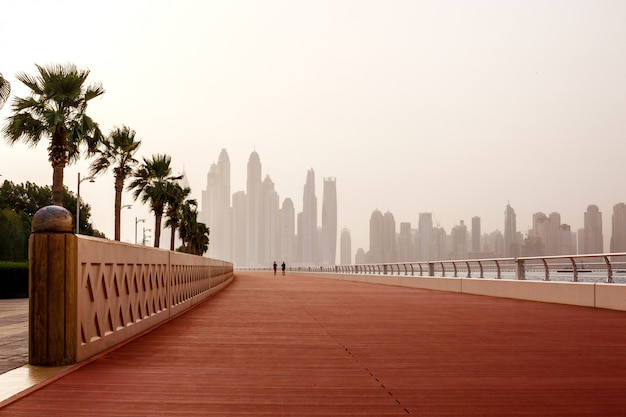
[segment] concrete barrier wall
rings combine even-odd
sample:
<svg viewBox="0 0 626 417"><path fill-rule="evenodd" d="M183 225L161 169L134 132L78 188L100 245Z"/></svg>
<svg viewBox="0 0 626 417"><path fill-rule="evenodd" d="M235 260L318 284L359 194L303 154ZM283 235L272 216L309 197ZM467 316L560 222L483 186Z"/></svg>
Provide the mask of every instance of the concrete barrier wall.
<svg viewBox="0 0 626 417"><path fill-rule="evenodd" d="M45 230L32 232L29 242L29 296L30 300L29 321L29 363L33 365L68 365L82 361L125 341L185 311L228 285L233 279L233 263L198 256L73 234L71 223L62 225L62 230ZM68 213L60 212L62 216L69 217Z"/></svg>
<svg viewBox="0 0 626 417"><path fill-rule="evenodd" d="M626 311L626 285L621 284L541 281L484 279L476 278L452 278L354 274L339 274L308 272L290 272L291 275L299 275L314 276L326 279L337 279L386 285L392 285L431 290L455 292L477 295L553 303Z"/></svg>

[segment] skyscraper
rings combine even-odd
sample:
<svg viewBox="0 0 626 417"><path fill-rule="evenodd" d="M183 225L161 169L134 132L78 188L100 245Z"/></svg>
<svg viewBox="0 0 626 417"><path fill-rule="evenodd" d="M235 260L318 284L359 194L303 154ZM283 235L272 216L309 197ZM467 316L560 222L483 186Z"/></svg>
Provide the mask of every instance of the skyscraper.
<svg viewBox="0 0 626 417"><path fill-rule="evenodd" d="M396 239L395 218L391 212L387 211L383 216L382 237L382 262L397 262L397 248L396 244L397 238Z"/></svg>
<svg viewBox="0 0 626 417"><path fill-rule="evenodd" d="M612 232L610 246L611 253L626 252L626 204L622 203L619 203L613 206L612 225Z"/></svg>
<svg viewBox="0 0 626 417"><path fill-rule="evenodd" d="M454 226L450 234L451 246L452 251L451 256L452 259L467 259L468 252L467 249L467 244L468 238L467 227L462 219L459 225Z"/></svg>
<svg viewBox="0 0 626 417"><path fill-rule="evenodd" d="M415 252L414 248L411 224L410 222L401 222L397 242L397 261L401 262L404 261L413 261L415 256Z"/></svg>
<svg viewBox="0 0 626 417"><path fill-rule="evenodd" d="M232 224L233 242L233 261L236 265L241 266L247 265L246 250L247 252L247 242L246 237L247 229L246 225L247 215L247 198L244 191L238 191L232 195L232 216L233 220Z"/></svg>
<svg viewBox="0 0 626 417"><path fill-rule="evenodd" d="M250 156L247 166L246 213L246 257L248 266L260 266L261 227L262 187L261 172L261 164L259 156L254 150Z"/></svg>
<svg viewBox="0 0 626 417"><path fill-rule="evenodd" d="M504 215L505 216L504 233L505 257L518 257L520 253L519 245L517 240L516 217L515 211L513 209L509 204L507 204Z"/></svg>
<svg viewBox="0 0 626 417"><path fill-rule="evenodd" d="M341 232L340 245L340 265L349 265L352 263L351 246L351 237L350 230L344 227Z"/></svg>
<svg viewBox="0 0 626 417"><path fill-rule="evenodd" d="M603 251L602 215L597 205L589 205L586 212L584 214L584 232L583 236L584 242L584 252L581 253L591 254L602 253Z"/></svg>
<svg viewBox="0 0 626 417"><path fill-rule="evenodd" d="M561 250L562 252L561 225L561 218L560 213L556 212L551 212L548 218L549 222L548 229L548 239L546 243L546 255L551 256L555 256L562 255Z"/></svg>
<svg viewBox="0 0 626 417"><path fill-rule="evenodd" d="M265 265L269 265L276 261L279 253L280 226L279 225L279 197L274 188L274 185L269 176L266 176L263 185L264 194L263 197L263 204L261 224L262 225L261 242L261 264Z"/></svg>
<svg viewBox="0 0 626 417"><path fill-rule="evenodd" d="M302 227L298 231L301 244L301 257L300 261L307 264L318 262L315 256L317 251L317 200L315 192L315 176L313 168L308 170L306 182L304 188L303 198Z"/></svg>
<svg viewBox="0 0 626 417"><path fill-rule="evenodd" d="M210 242L208 254L212 257L220 259L229 260L233 260L232 247L232 213L230 201L230 162L229 157L225 149L222 149L219 156L217 163L211 164L207 177L207 183L206 190L203 190L201 195L202 205L199 217L210 229Z"/></svg>
<svg viewBox="0 0 626 417"><path fill-rule="evenodd" d="M322 209L322 234L321 245L322 263L328 265L334 265L336 258L337 226L337 202L336 181L334 177L324 178Z"/></svg>
<svg viewBox="0 0 626 417"><path fill-rule="evenodd" d="M280 225L281 231L280 248L281 246L279 259L286 262L288 264L292 263L295 259L295 210L293 202L290 198L286 198L283 202L280 215L281 217Z"/></svg>
<svg viewBox="0 0 626 417"><path fill-rule="evenodd" d="M426 261L433 260L431 248L432 248L434 240L433 230L432 213L420 213L419 218L417 236L417 259L420 261Z"/></svg>
<svg viewBox="0 0 626 417"><path fill-rule="evenodd" d="M383 215L377 208L371 215L370 219L369 238L369 250L366 256L366 262L378 263L383 262Z"/></svg>
<svg viewBox="0 0 626 417"><path fill-rule="evenodd" d="M471 248L471 252L478 253L482 251L481 244L480 245L481 239L481 219L477 216L472 217L471 236L472 241Z"/></svg>

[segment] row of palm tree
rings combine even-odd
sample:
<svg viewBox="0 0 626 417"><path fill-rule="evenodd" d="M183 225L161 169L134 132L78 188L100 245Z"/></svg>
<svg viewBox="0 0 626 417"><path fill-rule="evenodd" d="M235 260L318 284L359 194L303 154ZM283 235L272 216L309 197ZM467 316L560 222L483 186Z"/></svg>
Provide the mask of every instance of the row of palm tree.
<svg viewBox="0 0 626 417"><path fill-rule="evenodd" d="M20 141L35 147L42 139L49 139L48 155L53 171L52 195L54 205L62 205L63 185L63 174L66 166L80 159L82 153L88 157L95 157L90 167L91 175L101 174L112 168L114 179L115 201L115 240L120 240L120 225L122 194L127 180L131 181L126 190L133 192L133 198L148 204L155 217L154 247L159 247L162 217L167 216L166 226L172 229L170 249L174 250L177 228L184 246L179 250L200 255L208 250L209 229L204 224L197 221L197 202L189 199L190 189L180 185L181 176L172 174L171 157L165 154L157 154L140 162L135 157L141 144L134 130L124 125L112 129L108 136L103 135L97 123L88 116L86 112L89 101L105 93L101 84L85 85L90 70L82 70L71 64L57 64L45 66L37 65L38 74L34 76L21 72L16 75L17 79L29 88L31 94L26 98L14 97L10 114L3 129L7 141L10 145ZM10 89L0 73L0 106L9 99Z"/></svg>

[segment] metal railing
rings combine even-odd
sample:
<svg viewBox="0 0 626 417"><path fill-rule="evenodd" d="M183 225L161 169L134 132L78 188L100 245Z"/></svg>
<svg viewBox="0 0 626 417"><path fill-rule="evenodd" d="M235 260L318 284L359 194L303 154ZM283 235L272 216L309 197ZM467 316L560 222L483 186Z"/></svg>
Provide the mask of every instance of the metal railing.
<svg viewBox="0 0 626 417"><path fill-rule="evenodd" d="M375 263L344 265L309 266L288 267L288 271L346 274L395 275L431 277L478 278L500 279L589 282L626 283L626 253L608 253L604 254L596 254L502 258L429 261L384 263ZM255 268L264 270L271 268Z"/></svg>

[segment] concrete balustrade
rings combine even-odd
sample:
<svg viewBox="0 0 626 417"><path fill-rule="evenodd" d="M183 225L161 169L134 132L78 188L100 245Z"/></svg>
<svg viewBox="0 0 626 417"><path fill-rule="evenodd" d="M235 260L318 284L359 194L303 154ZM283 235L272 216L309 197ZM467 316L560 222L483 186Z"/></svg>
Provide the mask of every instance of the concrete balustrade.
<svg viewBox="0 0 626 417"><path fill-rule="evenodd" d="M321 278L343 280L409 287L432 290L453 292L552 303L609 309L626 311L626 285L613 283L561 282L473 278L435 277L392 275L376 275L320 272L288 271L290 276L299 275L313 276Z"/></svg>
<svg viewBox="0 0 626 417"><path fill-rule="evenodd" d="M31 236L29 242L29 295L30 299L29 338L29 362L33 365L68 365L82 361L131 338L185 311L228 285L233 280L233 264L228 262L165 250L73 234L73 219L66 209L56 206L48 206L37 212L33 219Z"/></svg>

